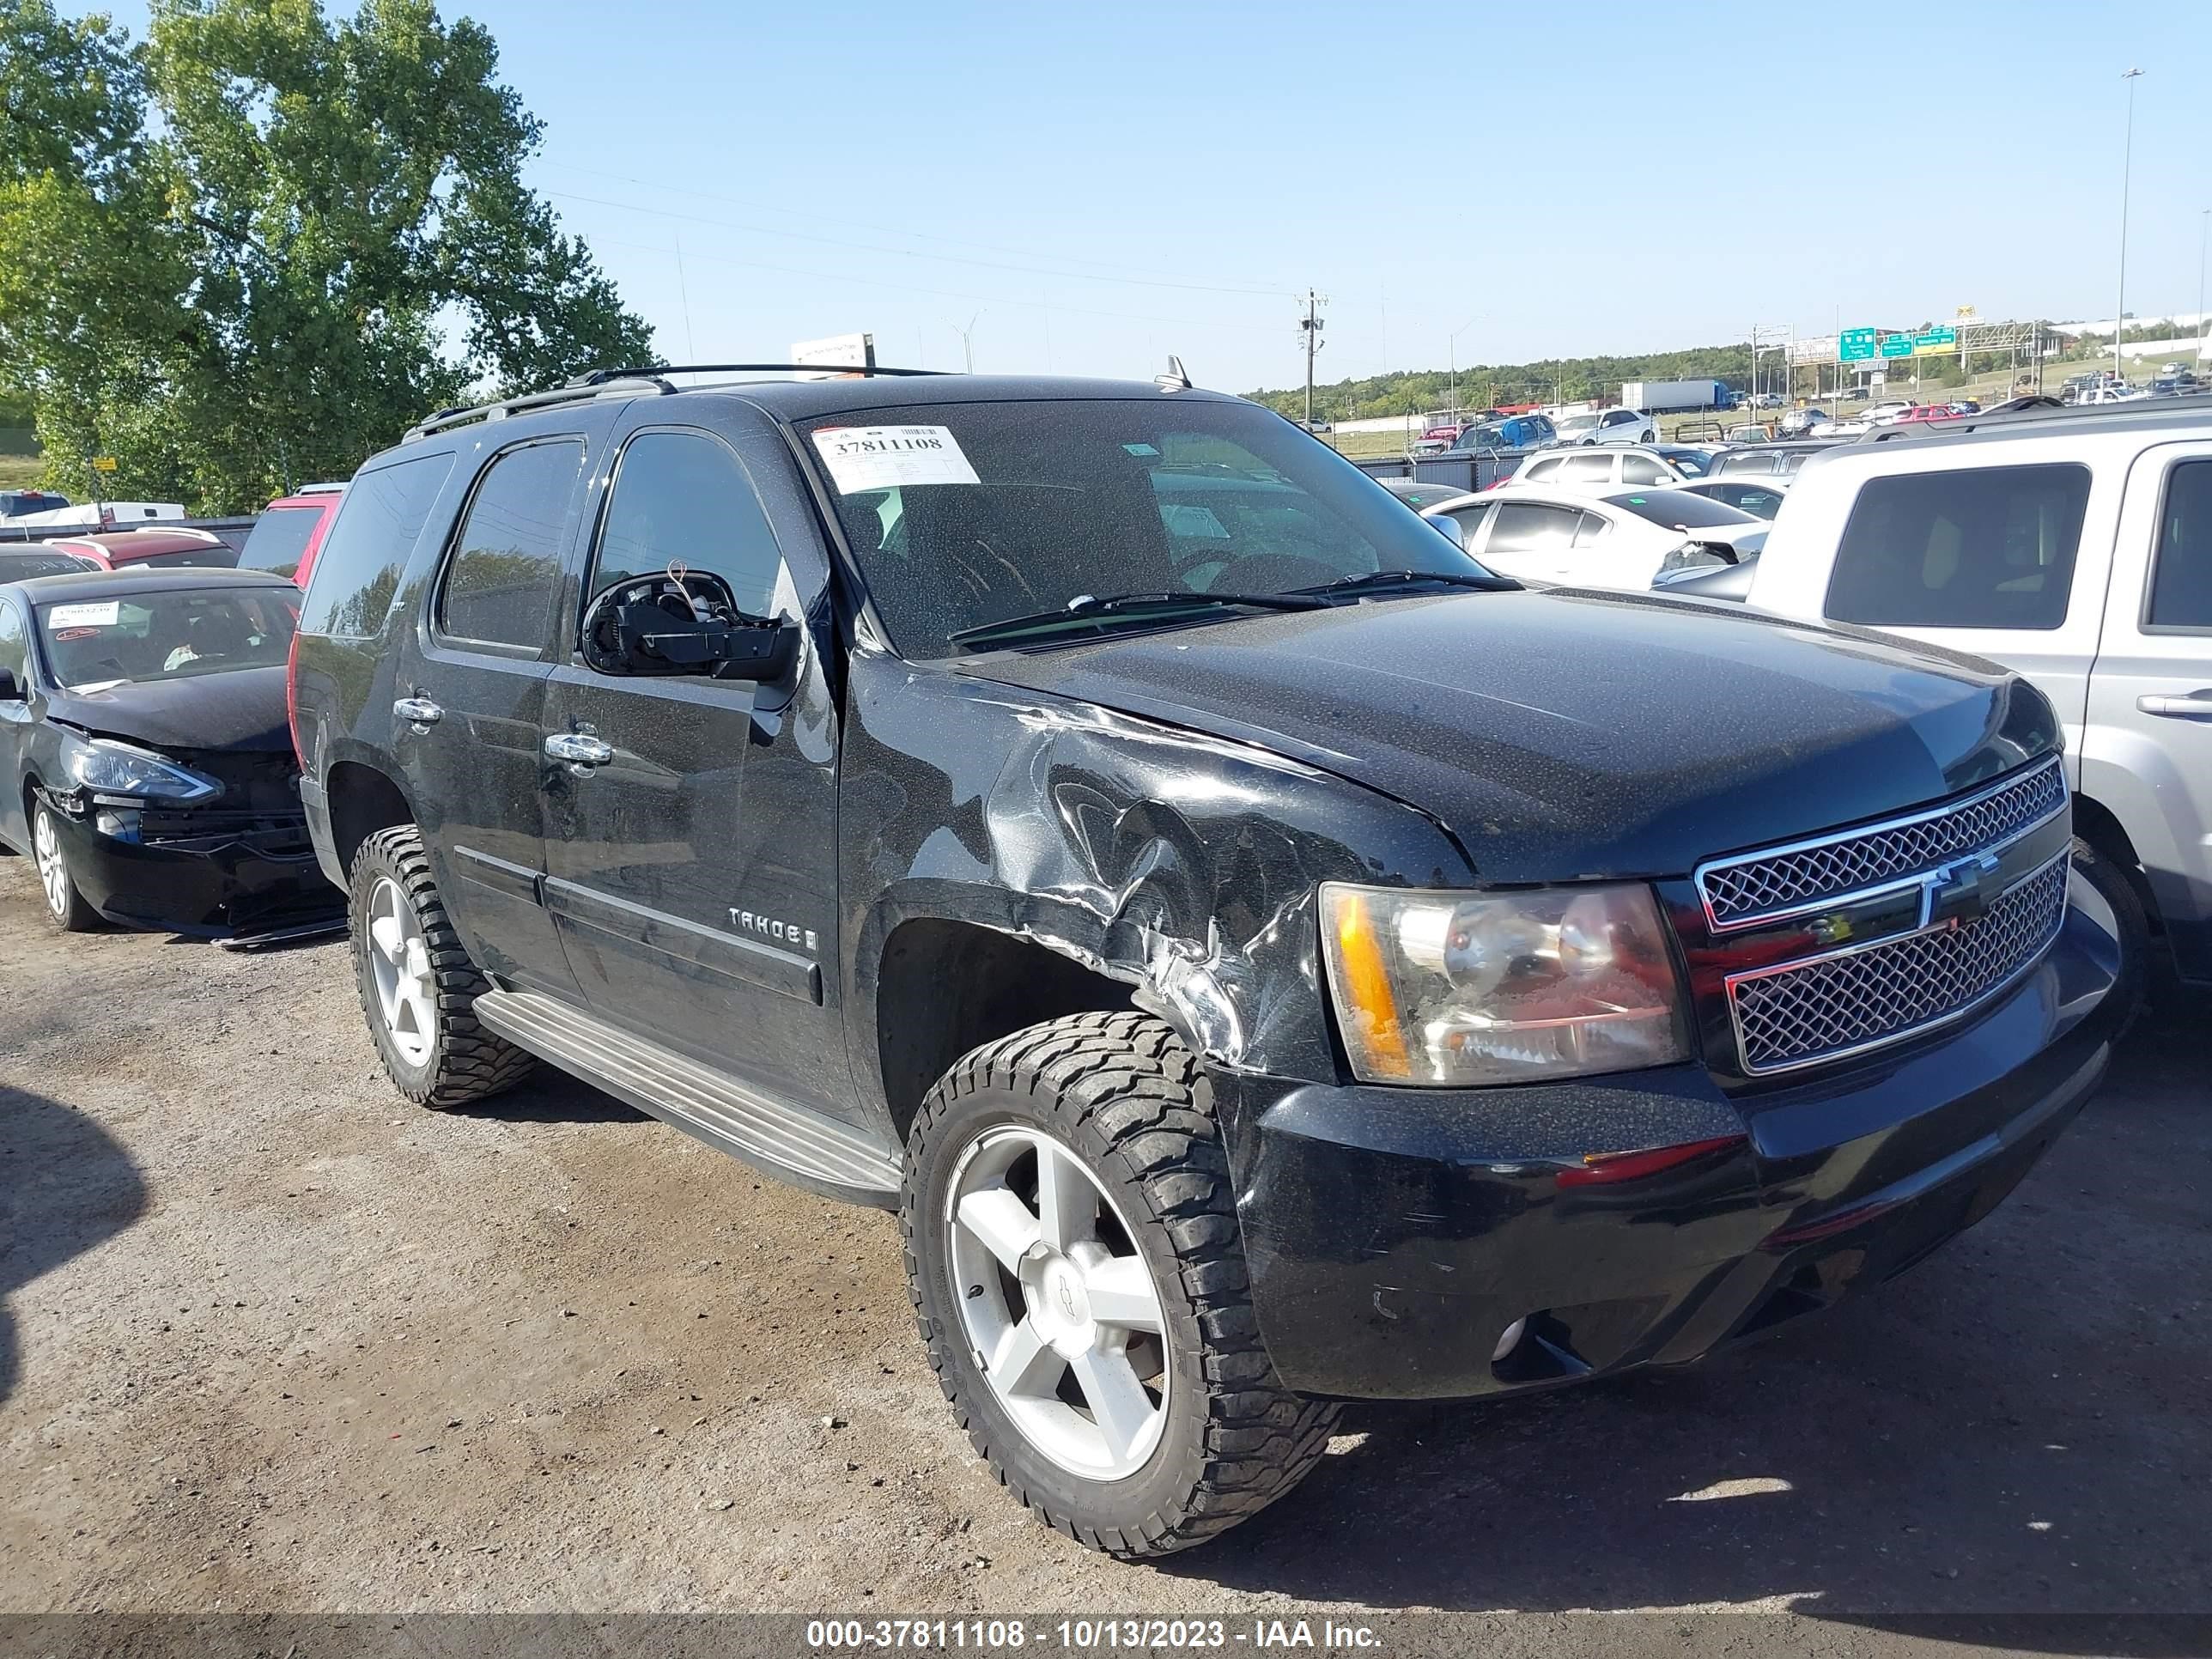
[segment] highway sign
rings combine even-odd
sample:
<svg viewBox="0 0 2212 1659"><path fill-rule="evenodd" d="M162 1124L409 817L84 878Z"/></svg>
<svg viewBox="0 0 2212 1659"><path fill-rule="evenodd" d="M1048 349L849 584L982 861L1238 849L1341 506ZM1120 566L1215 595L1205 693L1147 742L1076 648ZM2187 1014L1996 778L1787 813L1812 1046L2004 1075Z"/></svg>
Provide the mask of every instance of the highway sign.
<svg viewBox="0 0 2212 1659"><path fill-rule="evenodd" d="M1885 358L1908 356L1914 353L1914 337L1909 333L1893 333L1883 337L1879 344L1880 355Z"/></svg>
<svg viewBox="0 0 2212 1659"><path fill-rule="evenodd" d="M1838 361L1848 362L1872 360L1876 355L1877 330L1869 327L1843 330L1838 337Z"/></svg>
<svg viewBox="0 0 2212 1659"><path fill-rule="evenodd" d="M1954 352L1958 349L1956 330L1953 325L1938 325L1917 333L1912 339L1913 355L1941 355Z"/></svg>
<svg viewBox="0 0 2212 1659"><path fill-rule="evenodd" d="M112 472L118 470L118 463L116 458L110 456L99 456L92 459L91 465L94 470L101 472Z"/></svg>

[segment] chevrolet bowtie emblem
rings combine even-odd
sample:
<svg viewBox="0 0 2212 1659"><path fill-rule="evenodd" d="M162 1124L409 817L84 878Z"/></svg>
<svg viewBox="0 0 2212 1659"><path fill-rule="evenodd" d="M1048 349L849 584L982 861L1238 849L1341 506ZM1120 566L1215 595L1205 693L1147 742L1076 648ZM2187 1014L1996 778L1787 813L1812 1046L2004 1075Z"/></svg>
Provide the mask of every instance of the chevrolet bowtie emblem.
<svg viewBox="0 0 2212 1659"><path fill-rule="evenodd" d="M1993 895L1990 880L1999 869L1999 860L1994 854L1984 854L1957 860L1934 873L1927 882L1924 926L1957 927L1981 918L1987 911Z"/></svg>

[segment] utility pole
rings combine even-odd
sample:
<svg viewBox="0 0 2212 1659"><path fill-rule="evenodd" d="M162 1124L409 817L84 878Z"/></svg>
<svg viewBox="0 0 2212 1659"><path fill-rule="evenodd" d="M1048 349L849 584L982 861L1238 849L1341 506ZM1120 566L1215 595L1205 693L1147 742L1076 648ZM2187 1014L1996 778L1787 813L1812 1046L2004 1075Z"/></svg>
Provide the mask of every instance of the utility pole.
<svg viewBox="0 0 2212 1659"><path fill-rule="evenodd" d="M1314 359L1322 344L1321 333L1324 325L1318 314L1318 307L1325 301L1310 287L1305 300L1305 313L1299 325L1303 335L1306 364L1304 409L1306 425L1310 428L1314 417Z"/></svg>
<svg viewBox="0 0 2212 1659"><path fill-rule="evenodd" d="M2128 90L2121 208L2122 211L2118 253L2118 301L2116 310L2113 349L2114 380L2122 380L2122 340L2124 330L2124 290L2128 224L2130 174L2131 168L2132 115L2135 82L2144 71L2133 66L2121 75Z"/></svg>
<svg viewBox="0 0 2212 1659"><path fill-rule="evenodd" d="M2212 235L2212 208L2207 208L2200 212L2200 264L2197 321L2200 343L2198 358L2201 364L2204 355L2203 346L2206 334L2205 301L2205 277L2207 237Z"/></svg>
<svg viewBox="0 0 2212 1659"><path fill-rule="evenodd" d="M1456 388L1455 344L1458 334L1473 326L1479 318L1469 321L1450 333L1448 338L1448 368L1449 378L1448 404L1449 413L1455 417L1459 410Z"/></svg>

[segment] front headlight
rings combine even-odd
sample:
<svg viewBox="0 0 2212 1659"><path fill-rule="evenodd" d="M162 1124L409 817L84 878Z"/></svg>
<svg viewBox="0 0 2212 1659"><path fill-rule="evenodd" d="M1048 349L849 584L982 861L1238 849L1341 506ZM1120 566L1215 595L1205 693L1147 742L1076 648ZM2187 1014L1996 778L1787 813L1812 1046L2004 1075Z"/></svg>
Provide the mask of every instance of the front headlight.
<svg viewBox="0 0 2212 1659"><path fill-rule="evenodd" d="M1654 894L1644 884L1596 885L1479 895L1322 884L1321 890L1323 956L1353 1073L1368 1082L1465 1086L1510 1083L1645 1067L1687 1058L1681 994Z"/></svg>
<svg viewBox="0 0 2212 1659"><path fill-rule="evenodd" d="M155 753L112 738L69 737L64 740L62 756L63 770L80 786L98 794L155 799L179 803L202 802L221 793L222 784Z"/></svg>

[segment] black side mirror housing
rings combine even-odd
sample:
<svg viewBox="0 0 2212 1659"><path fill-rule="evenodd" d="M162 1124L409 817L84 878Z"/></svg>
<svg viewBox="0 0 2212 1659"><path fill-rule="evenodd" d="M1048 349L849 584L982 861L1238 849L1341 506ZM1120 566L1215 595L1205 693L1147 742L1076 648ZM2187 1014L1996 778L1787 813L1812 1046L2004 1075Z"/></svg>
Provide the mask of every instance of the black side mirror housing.
<svg viewBox="0 0 2212 1659"><path fill-rule="evenodd" d="M617 607L615 634L621 653L632 672L702 675L726 681L770 682L781 678L795 659L799 631L797 624L783 619L723 621L712 617L680 617L661 605L649 603Z"/></svg>
<svg viewBox="0 0 2212 1659"><path fill-rule="evenodd" d="M0 702L26 701L26 690L13 672L7 669L0 669Z"/></svg>

